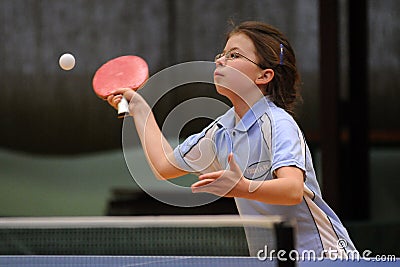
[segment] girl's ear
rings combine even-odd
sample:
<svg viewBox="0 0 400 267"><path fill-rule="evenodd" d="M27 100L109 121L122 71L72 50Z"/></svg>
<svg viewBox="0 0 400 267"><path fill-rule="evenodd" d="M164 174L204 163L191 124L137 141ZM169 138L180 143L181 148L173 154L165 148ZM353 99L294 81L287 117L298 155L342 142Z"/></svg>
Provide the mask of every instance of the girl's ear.
<svg viewBox="0 0 400 267"><path fill-rule="evenodd" d="M261 70L259 75L255 82L258 85L265 85L267 84L273 79L274 75L274 71L271 69L263 69L265 70Z"/></svg>

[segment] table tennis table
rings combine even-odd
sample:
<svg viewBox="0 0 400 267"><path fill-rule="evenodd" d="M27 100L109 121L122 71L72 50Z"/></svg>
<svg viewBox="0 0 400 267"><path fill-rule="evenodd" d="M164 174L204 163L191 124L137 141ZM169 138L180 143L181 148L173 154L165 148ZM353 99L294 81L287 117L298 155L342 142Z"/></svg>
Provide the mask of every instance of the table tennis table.
<svg viewBox="0 0 400 267"><path fill-rule="evenodd" d="M205 267L273 267L278 266L278 261L269 259L262 261L255 257L216 257L194 256L68 256L32 256L25 255L21 256L0 256L0 267L44 267L63 266L90 267L131 267L135 266L152 267ZM308 267L359 266L367 267L378 266L398 266L399 262L378 262L371 260L336 261L325 259L321 261L301 261L294 263L299 267Z"/></svg>
<svg viewBox="0 0 400 267"><path fill-rule="evenodd" d="M338 260L321 259L288 261L276 258L267 257L266 252L259 257L249 257L249 250L244 233L244 228L254 231L249 234L260 234L261 244L266 244L264 233L268 231L271 235L271 249L267 252L278 251L293 251L293 226L291 222L273 216L267 217L243 217L219 215L221 216L164 216L122 217L114 218L106 217L96 218L76 217L4 218L0 219L0 267L71 267L130 267L134 266L153 267L198 267L202 266L211 267L307 267L360 266L364 267L381 266L399 266L400 260L381 262L371 259L350 260L353 258Z"/></svg>

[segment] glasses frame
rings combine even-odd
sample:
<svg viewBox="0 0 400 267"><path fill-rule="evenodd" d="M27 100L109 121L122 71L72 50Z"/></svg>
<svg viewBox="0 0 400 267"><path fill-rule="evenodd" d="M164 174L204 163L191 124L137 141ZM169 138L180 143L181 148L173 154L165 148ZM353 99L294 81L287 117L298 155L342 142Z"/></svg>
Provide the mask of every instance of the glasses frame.
<svg viewBox="0 0 400 267"><path fill-rule="evenodd" d="M233 50L230 50L224 53L220 53L215 56L215 61L222 58L223 57L225 57L225 60L233 60L241 57L256 65L262 69L264 69L265 68L261 65L257 63L249 58L238 52ZM240 57L235 57L231 55L239 56Z"/></svg>

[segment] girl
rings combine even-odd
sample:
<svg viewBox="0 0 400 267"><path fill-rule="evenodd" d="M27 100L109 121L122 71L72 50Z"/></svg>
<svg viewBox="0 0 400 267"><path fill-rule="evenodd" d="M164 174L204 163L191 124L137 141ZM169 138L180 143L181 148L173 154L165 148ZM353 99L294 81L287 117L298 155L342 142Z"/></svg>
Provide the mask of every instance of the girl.
<svg viewBox="0 0 400 267"><path fill-rule="evenodd" d="M286 37L272 26L259 22L244 22L236 27L228 34L224 51L215 58L214 80L217 91L229 99L233 107L198 134L192 135L176 148L172 149L158 127L150 108L139 94L131 90L121 89L108 97L109 104L116 108L123 94L130 102L130 111L132 115L147 158L155 174L162 179L174 178L190 172L199 173L199 181L192 185L192 192L206 192L225 197L234 197L240 215L279 215L297 220L296 243L297 252L312 251L319 255L326 256L328 251L337 251L340 255L347 250L355 250L347 232L337 216L322 199L320 189L315 176L310 152L302 134L293 117L294 106L299 97L299 79L294 52ZM254 242L249 238L250 253L254 255L267 244Z"/></svg>

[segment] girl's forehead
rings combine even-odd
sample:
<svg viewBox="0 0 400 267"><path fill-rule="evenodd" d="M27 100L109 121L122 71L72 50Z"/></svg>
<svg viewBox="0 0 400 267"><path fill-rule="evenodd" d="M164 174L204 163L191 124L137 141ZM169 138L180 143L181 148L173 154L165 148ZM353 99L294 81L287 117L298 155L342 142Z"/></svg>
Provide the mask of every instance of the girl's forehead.
<svg viewBox="0 0 400 267"><path fill-rule="evenodd" d="M232 50L230 49L236 48L242 52L255 52L255 47L252 41L246 34L242 33L236 33L229 37L229 39L228 39L225 47L225 51Z"/></svg>

